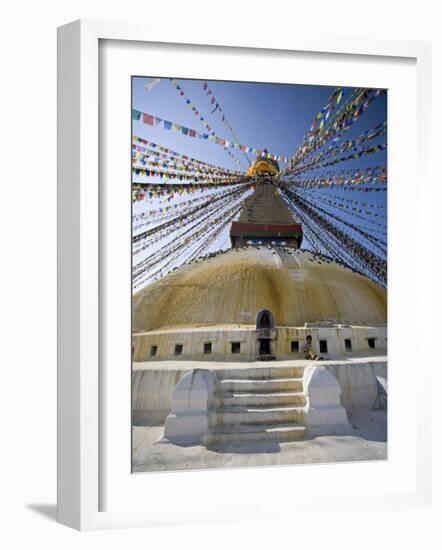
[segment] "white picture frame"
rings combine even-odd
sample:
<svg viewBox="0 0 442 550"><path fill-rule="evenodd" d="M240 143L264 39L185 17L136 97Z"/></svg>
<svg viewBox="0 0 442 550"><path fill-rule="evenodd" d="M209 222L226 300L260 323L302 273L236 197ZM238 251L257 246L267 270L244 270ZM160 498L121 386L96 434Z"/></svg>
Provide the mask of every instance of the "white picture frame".
<svg viewBox="0 0 442 550"><path fill-rule="evenodd" d="M58 343L58 521L73 528L84 530L240 519L262 518L261 510L265 497L245 508L208 510L204 502L193 501L188 507L193 513L178 513L161 506L146 508L125 507L123 503L120 509L103 510L100 494L100 485L103 481L100 423L101 401L106 398L100 385L101 360L99 343L101 330L100 305L103 295L100 285L101 271L101 240L99 218L102 207L99 191L100 134L99 129L99 49L101 40L153 43L190 44L185 31L168 36L162 29L154 30L135 24L95 21L76 21L60 28L58 32ZM428 171L429 131L431 104L429 95L430 69L430 43L422 42L341 37L313 38L298 32L293 36L280 36L277 43L267 44L264 38L245 32L239 37L213 37L207 40L203 35L192 40L192 45L227 47L240 50L246 48L284 52L297 51L321 54L413 59L417 66L418 166L420 177L419 240L424 244L419 251L418 283L419 294L416 306L422 316L429 317L431 308L430 261L431 240L429 212L424 205L431 204L431 184ZM416 421L417 431L416 490L405 495L402 491L358 497L303 499L302 503L293 496L287 495L284 503L305 511L330 507L343 512L356 506L363 510L427 506L431 496L430 440L429 423L431 405L425 387L430 387L431 362L421 364L420 383L416 389L417 407ZM430 327L422 337L421 343L425 347L432 337ZM200 472L206 482L213 472Z"/></svg>

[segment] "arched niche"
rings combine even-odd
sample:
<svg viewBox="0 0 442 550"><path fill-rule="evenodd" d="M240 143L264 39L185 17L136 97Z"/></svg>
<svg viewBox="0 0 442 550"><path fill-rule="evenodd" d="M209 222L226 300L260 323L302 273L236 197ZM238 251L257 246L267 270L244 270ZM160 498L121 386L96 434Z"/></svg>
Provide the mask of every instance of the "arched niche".
<svg viewBox="0 0 442 550"><path fill-rule="evenodd" d="M264 329L273 329L274 327L274 321L273 316L270 310L264 309L260 311L259 311L256 318L256 328L257 330Z"/></svg>

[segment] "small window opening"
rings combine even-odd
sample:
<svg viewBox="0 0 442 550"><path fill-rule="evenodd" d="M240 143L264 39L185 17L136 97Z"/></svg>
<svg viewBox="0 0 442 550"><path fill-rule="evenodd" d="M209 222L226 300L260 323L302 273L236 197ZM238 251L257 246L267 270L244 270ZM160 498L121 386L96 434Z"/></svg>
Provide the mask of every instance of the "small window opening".
<svg viewBox="0 0 442 550"><path fill-rule="evenodd" d="M182 355L183 349L183 344L176 344L175 347L175 355Z"/></svg>
<svg viewBox="0 0 442 550"><path fill-rule="evenodd" d="M158 346L156 345L152 345L150 349L150 355L151 357L155 357L157 354Z"/></svg>
<svg viewBox="0 0 442 550"><path fill-rule="evenodd" d="M291 341L291 351L292 353L296 353L299 352L299 341L297 340L293 340L295 341Z"/></svg>
<svg viewBox="0 0 442 550"><path fill-rule="evenodd" d="M351 339L345 339L345 349L347 352L352 351L352 344Z"/></svg>
<svg viewBox="0 0 442 550"><path fill-rule="evenodd" d="M368 347L372 349L376 348L375 347L375 338L368 338Z"/></svg>
<svg viewBox="0 0 442 550"><path fill-rule="evenodd" d="M327 341L325 340L319 340L319 343L320 353L327 353L328 351Z"/></svg>
<svg viewBox="0 0 442 550"><path fill-rule="evenodd" d="M210 343L204 343L204 354L211 354L212 352L212 343L208 342Z"/></svg>
<svg viewBox="0 0 442 550"><path fill-rule="evenodd" d="M240 349L241 345L240 342L232 342L231 347L231 351L233 354L237 354L240 353Z"/></svg>

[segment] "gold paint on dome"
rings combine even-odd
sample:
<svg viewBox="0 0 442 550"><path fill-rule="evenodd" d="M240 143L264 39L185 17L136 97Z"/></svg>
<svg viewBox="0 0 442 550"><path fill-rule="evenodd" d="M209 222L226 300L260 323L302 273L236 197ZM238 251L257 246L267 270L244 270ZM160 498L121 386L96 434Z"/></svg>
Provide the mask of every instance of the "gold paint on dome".
<svg viewBox="0 0 442 550"><path fill-rule="evenodd" d="M307 252L297 252L279 249L249 247L229 251L209 259L188 265L155 282L133 296L133 332L148 331L166 328L241 324L241 313L250 311L252 318L263 308L272 312L277 326L302 326L307 322L333 319L353 323L387 324L387 294L385 289L367 278L336 263L322 260Z"/></svg>

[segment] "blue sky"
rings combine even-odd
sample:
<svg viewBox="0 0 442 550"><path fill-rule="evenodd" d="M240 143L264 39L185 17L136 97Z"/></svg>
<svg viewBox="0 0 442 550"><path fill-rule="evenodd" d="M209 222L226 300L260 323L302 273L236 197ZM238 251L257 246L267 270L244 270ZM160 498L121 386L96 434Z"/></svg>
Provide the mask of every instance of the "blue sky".
<svg viewBox="0 0 442 550"><path fill-rule="evenodd" d="M270 152L285 156L291 156L302 140L317 113L326 102L334 88L326 86L208 81L211 89L219 102L233 129L243 144L262 149L266 147ZM192 113L169 79L164 79L149 91L144 88L145 84L151 81L151 77L133 77L133 108L189 127L201 132L205 129L198 117ZM233 169L238 168L221 146L205 141L166 131L161 126L151 127L134 120L133 130L135 134L188 155ZM219 137L232 140L231 135L221 120L219 110L212 117L210 100L203 90L203 81L179 79L179 83L192 103L196 106ZM356 136L367 129L386 119L386 96L380 96L346 134L346 140ZM373 165L374 156L346 163L346 167ZM386 153L375 154L377 164L386 164ZM235 156L242 162L247 163L242 152L234 151Z"/></svg>

